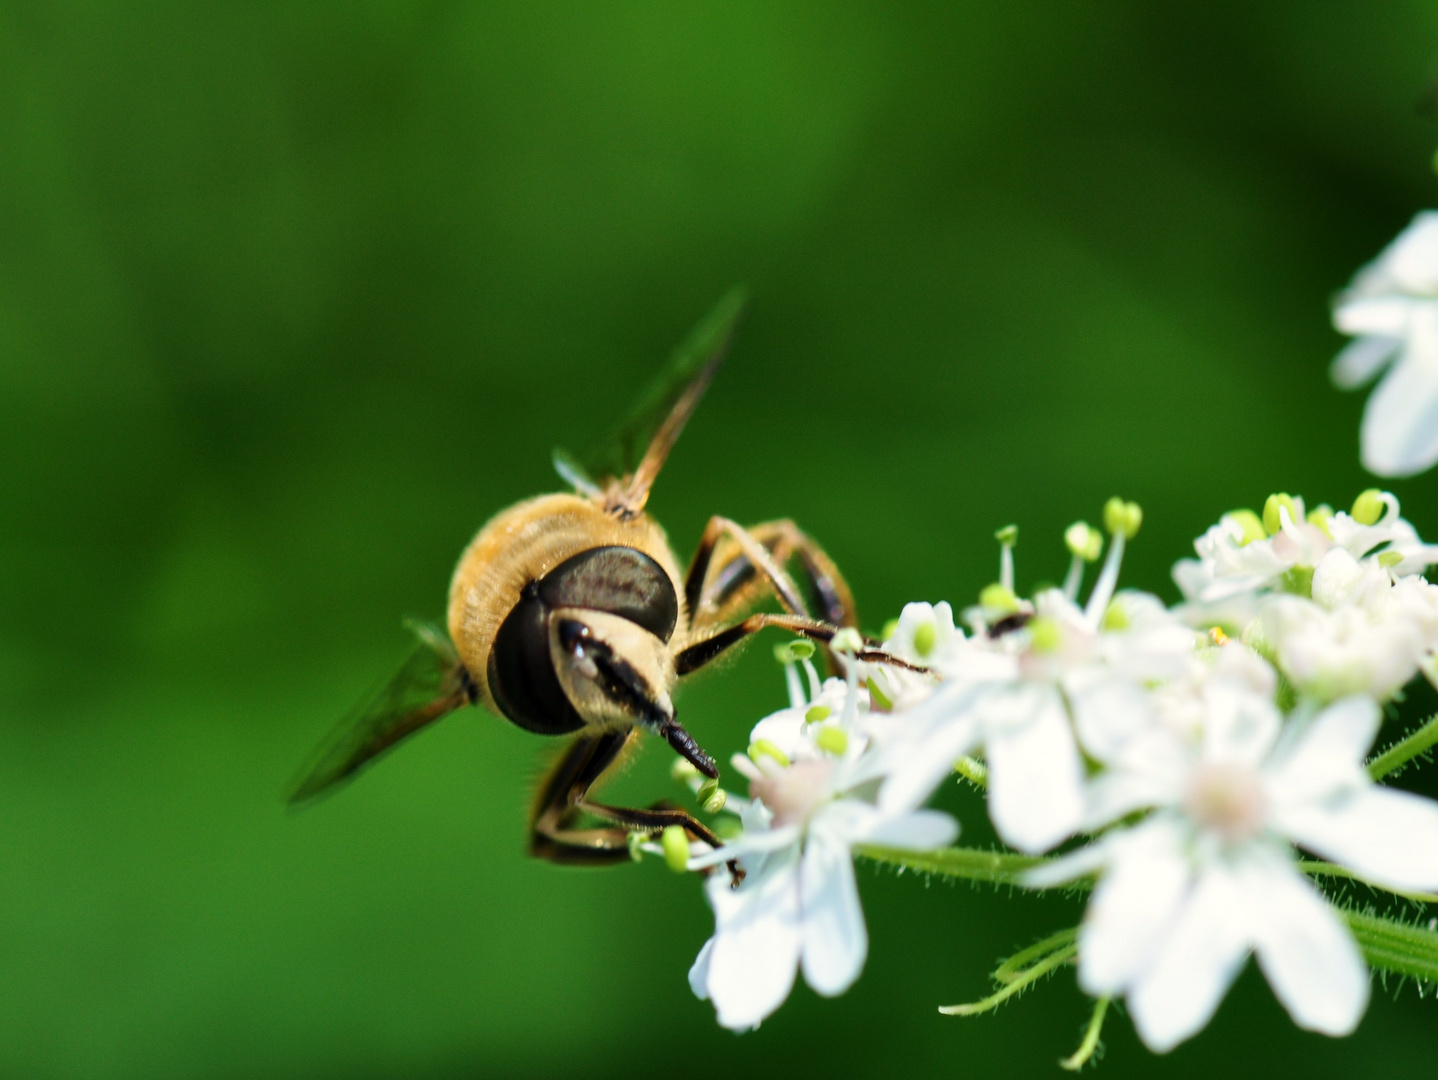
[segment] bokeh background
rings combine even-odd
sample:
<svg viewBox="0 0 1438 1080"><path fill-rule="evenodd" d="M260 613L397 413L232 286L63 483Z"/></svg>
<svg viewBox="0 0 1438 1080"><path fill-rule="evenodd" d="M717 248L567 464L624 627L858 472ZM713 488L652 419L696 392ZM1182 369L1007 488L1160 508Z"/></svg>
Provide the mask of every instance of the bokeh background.
<svg viewBox="0 0 1438 1080"><path fill-rule="evenodd" d="M871 627L913 598L968 600L996 574L995 527L1018 522L1020 585L1063 574L1060 528L1119 492L1147 510L1124 580L1174 596L1167 568L1218 513L1282 489L1344 505L1369 481L1356 463L1361 398L1329 387L1328 297L1435 195L1438 7L1417 3L612 3L0 1L0 1075L7 1077L543 1077L1055 1075L1087 1015L1069 972L986 1020L939 1017L935 1005L981 996L993 960L1074 919L1077 905L860 870L873 947L862 982L835 1002L802 990L756 1034L733 1037L689 993L684 973L712 925L698 888L653 862L601 872L564 871L523 857L526 793L551 746L475 709L447 720L320 807L287 815L280 794L316 739L405 654L401 616L439 617L455 555L492 511L556 484L550 446L584 447L601 434L693 322L732 282L748 282L757 301L737 349L672 458L650 504L686 556L709 514L800 520L846 568ZM1387 1076L1430 1071L1438 1049L1438 1004L1389 985L1347 1041L1298 1033L1251 969L1202 1035L1162 1060L1140 1048L1123 1016L1109 1022L1106 1076ZM783 695L768 647L757 647L682 695L688 726L724 756ZM658 745L609 790L636 802L673 794ZM1420 530L1438 534L1438 480L1394 485ZM955 789L941 795L977 843L986 837L978 800Z"/></svg>

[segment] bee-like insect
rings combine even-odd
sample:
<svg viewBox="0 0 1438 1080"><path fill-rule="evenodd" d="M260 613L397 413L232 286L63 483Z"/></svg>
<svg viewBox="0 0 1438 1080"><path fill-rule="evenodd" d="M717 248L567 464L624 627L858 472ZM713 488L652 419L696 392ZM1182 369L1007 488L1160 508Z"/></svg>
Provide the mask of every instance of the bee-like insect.
<svg viewBox="0 0 1438 1080"><path fill-rule="evenodd" d="M590 800L590 789L641 729L659 735L707 777L718 778L718 767L677 719L671 695L677 682L750 635L771 625L828 644L839 629L858 625L851 592L832 560L789 519L744 528L724 517L712 516L684 573L663 531L644 511L650 487L729 348L746 304L735 291L699 324L628 420L587 464L606 481L591 481L590 469L557 450L554 465L576 491L526 500L492 517L461 556L449 589L448 632L417 626L420 642L393 680L322 743L290 799L302 803L343 781L403 739L464 705L478 704L537 734L574 737L540 785L530 824L530 853L561 863L600 864L628 859L630 833L656 833L673 824L716 847L722 843L710 829L683 810L662 803L645 809L610 806ZM907 665L865 641L857 659ZM746 613L766 597L776 598L784 614ZM807 598L785 570L796 564Z"/></svg>

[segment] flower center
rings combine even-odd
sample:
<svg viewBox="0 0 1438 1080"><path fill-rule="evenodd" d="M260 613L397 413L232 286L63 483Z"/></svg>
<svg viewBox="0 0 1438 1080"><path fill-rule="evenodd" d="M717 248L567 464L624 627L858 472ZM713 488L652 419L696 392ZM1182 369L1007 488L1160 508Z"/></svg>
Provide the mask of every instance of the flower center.
<svg viewBox="0 0 1438 1080"><path fill-rule="evenodd" d="M1218 833L1228 842L1235 843L1250 839L1260 832L1265 822L1267 807L1257 772L1247 767L1230 763L1207 763L1196 767L1190 779L1184 801L1184 809L1199 824Z"/></svg>
<svg viewBox="0 0 1438 1080"><path fill-rule="evenodd" d="M774 815L773 826L778 827L803 823L818 806L828 798L830 777L833 769L833 761L817 759L800 761L781 771L767 772L762 777L751 782L751 794L762 801Z"/></svg>

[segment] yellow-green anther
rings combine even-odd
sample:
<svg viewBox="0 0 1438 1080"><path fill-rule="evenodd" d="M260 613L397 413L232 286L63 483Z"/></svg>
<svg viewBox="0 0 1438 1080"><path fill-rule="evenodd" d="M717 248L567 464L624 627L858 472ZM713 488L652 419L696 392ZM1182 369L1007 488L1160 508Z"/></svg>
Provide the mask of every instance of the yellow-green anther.
<svg viewBox="0 0 1438 1080"><path fill-rule="evenodd" d="M850 627L845 627L836 632L830 642L830 646L833 651L843 653L857 653L863 649L863 640L858 631Z"/></svg>
<svg viewBox="0 0 1438 1080"><path fill-rule="evenodd" d="M682 782L696 776L700 775L695 765L686 759L678 758L670 765L671 778Z"/></svg>
<svg viewBox="0 0 1438 1080"><path fill-rule="evenodd" d="M1112 601L1106 610L1101 623L1102 629L1116 632L1128 629L1131 624L1127 613L1122 604L1117 601Z"/></svg>
<svg viewBox="0 0 1438 1080"><path fill-rule="evenodd" d="M866 681L866 685L873 707L880 711L892 711L893 703L878 685L875 679L871 675Z"/></svg>
<svg viewBox="0 0 1438 1080"><path fill-rule="evenodd" d="M979 598L980 605L987 609L996 610L1009 614L1019 610L1019 605L1016 597L1012 590L998 583L994 583L984 588L981 592Z"/></svg>
<svg viewBox="0 0 1438 1080"><path fill-rule="evenodd" d="M1044 617L1038 617L1031 620L1028 625L1031 645L1034 651L1043 653L1054 652L1062 645L1062 632L1060 626L1055 620Z"/></svg>
<svg viewBox="0 0 1438 1080"><path fill-rule="evenodd" d="M914 648L920 657L927 657L936 644L937 628L933 622L923 622L915 629L913 637Z"/></svg>
<svg viewBox="0 0 1438 1080"><path fill-rule="evenodd" d="M1132 539L1139 530L1142 522L1142 511L1138 504L1125 501L1116 496L1109 499L1104 507L1103 516L1105 528L1111 534L1121 534L1127 539Z"/></svg>
<svg viewBox="0 0 1438 1080"><path fill-rule="evenodd" d="M762 757L767 756L786 768L790 765L790 761L785 753L774 743L767 739L758 739L748 747L747 754L757 765Z"/></svg>
<svg viewBox="0 0 1438 1080"><path fill-rule="evenodd" d="M1018 530L1017 524L1011 524L1000 529L995 533L995 537L1003 546L1013 546L1017 544Z"/></svg>
<svg viewBox="0 0 1438 1080"><path fill-rule="evenodd" d="M776 660L782 664L786 664L811 658L815 652L815 648L812 642L803 638L798 638L775 646L774 651Z"/></svg>
<svg viewBox="0 0 1438 1080"><path fill-rule="evenodd" d="M1382 551L1378 556L1378 561L1381 567L1392 568L1402 563L1405 557L1402 552L1391 550Z"/></svg>
<svg viewBox="0 0 1438 1080"><path fill-rule="evenodd" d="M1322 531L1331 538L1331 531L1328 523L1334 513L1332 507L1325 503L1316 507L1307 513L1307 521Z"/></svg>
<svg viewBox="0 0 1438 1080"><path fill-rule="evenodd" d="M848 736L843 729L831 726L820 729L816 736L816 743L818 747L828 753L838 756L843 755L848 747Z"/></svg>
<svg viewBox="0 0 1438 1080"><path fill-rule="evenodd" d="M773 653L776 661L782 665L793 662L789 647L789 643L785 642L773 645Z"/></svg>
<svg viewBox="0 0 1438 1080"><path fill-rule="evenodd" d="M1354 502L1351 512L1353 519L1362 525L1369 526L1376 524L1383 516L1386 506L1383 496L1383 492L1375 488L1371 488L1362 492Z"/></svg>
<svg viewBox="0 0 1438 1080"><path fill-rule="evenodd" d="M635 862L641 861L643 853L642 850L642 845L648 838L645 834L637 832L630 832L627 837L627 845L630 858Z"/></svg>
<svg viewBox="0 0 1438 1080"><path fill-rule="evenodd" d="M830 707L823 705L813 705L805 712L805 721L811 723L820 722L832 715Z"/></svg>
<svg viewBox="0 0 1438 1080"><path fill-rule="evenodd" d="M899 620L895 618L890 618L883 626L881 632L881 639L886 641L892 639L899 626Z"/></svg>
<svg viewBox="0 0 1438 1080"><path fill-rule="evenodd" d="M1267 538L1267 531L1264 526L1264 521L1258 514L1249 509L1239 509L1226 513L1224 517L1241 528L1242 534L1239 540L1239 546L1244 546Z"/></svg>
<svg viewBox="0 0 1438 1080"><path fill-rule="evenodd" d="M683 826L671 825L665 828L661 835L661 845L666 863L671 870L677 873L686 872L690 849L689 839Z"/></svg>
<svg viewBox="0 0 1438 1080"><path fill-rule="evenodd" d="M1303 519L1300 501L1286 493L1270 494L1265 503L1261 522L1269 535L1276 535L1281 529L1280 509L1287 509L1289 520L1295 523Z"/></svg>
<svg viewBox="0 0 1438 1080"><path fill-rule="evenodd" d="M1071 554L1088 562L1096 561L1102 552L1103 542L1103 533L1082 521L1071 524L1065 531L1064 536L1065 543Z"/></svg>

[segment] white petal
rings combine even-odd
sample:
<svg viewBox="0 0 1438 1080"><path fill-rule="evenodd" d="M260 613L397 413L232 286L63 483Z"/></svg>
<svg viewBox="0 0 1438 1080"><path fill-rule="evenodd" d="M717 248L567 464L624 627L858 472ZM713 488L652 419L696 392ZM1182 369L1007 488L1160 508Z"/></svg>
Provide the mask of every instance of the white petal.
<svg viewBox="0 0 1438 1080"><path fill-rule="evenodd" d="M991 732L986 742L986 759L989 770L989 813L1000 836L1012 846L1026 853L1042 852L1075 832L1083 816L1082 764L1067 715L1056 693L1047 693L1027 722Z"/></svg>
<svg viewBox="0 0 1438 1080"><path fill-rule="evenodd" d="M1068 853L1043 862L1019 875L1019 883L1029 888L1042 889L1066 883L1091 875L1107 865L1108 851L1104 843L1100 841L1074 850Z"/></svg>
<svg viewBox="0 0 1438 1080"><path fill-rule="evenodd" d="M1426 309L1414 317L1404 353L1371 395L1366 403L1361 430L1362 462L1367 469L1381 476L1404 476L1423 471L1438 461L1438 329L1433 312Z"/></svg>
<svg viewBox="0 0 1438 1080"><path fill-rule="evenodd" d="M867 935L849 851L844 844L817 828L811 831L800 866L800 887L802 902L802 966L807 983L821 995L836 996L850 987L861 972L867 952Z"/></svg>
<svg viewBox="0 0 1438 1080"><path fill-rule="evenodd" d="M1139 1035L1150 1049L1162 1054L1195 1033L1207 1023L1244 962L1249 946L1246 900L1227 870L1218 864L1207 867L1180 911L1155 960L1126 997Z"/></svg>
<svg viewBox="0 0 1438 1080"><path fill-rule="evenodd" d="M792 988L801 951L800 910L797 851L769 861L763 869L752 875L739 890L730 890L727 881L718 881L709 894L716 907L718 926L708 960L707 994L715 1005L720 1024L737 1031L755 1027L784 1001Z"/></svg>
<svg viewBox="0 0 1438 1080"><path fill-rule="evenodd" d="M1365 696L1350 696L1335 703L1318 714L1290 747L1282 748L1264 772L1265 786L1276 800L1283 802L1321 797L1367 781L1362 762L1376 735L1381 717L1377 704Z"/></svg>
<svg viewBox="0 0 1438 1080"><path fill-rule="evenodd" d="M911 734L883 748L882 759L890 774L880 789L879 807L887 812L899 812L920 807L951 772L955 761L974 748L979 732L978 720L973 711L973 704L982 695L970 689L960 691L951 688L940 690L906 716Z"/></svg>
<svg viewBox="0 0 1438 1080"><path fill-rule="evenodd" d="M692 992L701 1000L709 1000L708 982L710 959L712 955L715 940L712 936L702 948L691 967L688 977Z"/></svg>
<svg viewBox="0 0 1438 1080"><path fill-rule="evenodd" d="M1108 841L1112 852L1110 867L1100 881L1081 927L1079 982L1085 991L1096 996L1118 994L1133 984L1150 965L1189 888L1192 873L1182 853L1183 834L1172 821L1157 819Z"/></svg>
<svg viewBox="0 0 1438 1080"><path fill-rule="evenodd" d="M1411 293L1432 295L1438 287L1438 212L1423 211L1418 213L1410 224L1378 258L1385 272L1391 276L1396 285Z"/></svg>
<svg viewBox="0 0 1438 1080"><path fill-rule="evenodd" d="M1276 826L1302 846L1357 873L1376 884L1405 890L1438 891L1438 802L1377 785L1360 788L1333 799L1279 808L1276 812Z"/></svg>
<svg viewBox="0 0 1438 1080"><path fill-rule="evenodd" d="M686 865L689 870L695 871L718 865L731 859L767 854L797 844L803 832L799 825L787 825L777 828L752 831L747 831L737 838L727 842L721 847L691 857Z"/></svg>
<svg viewBox="0 0 1438 1080"><path fill-rule="evenodd" d="M1410 314L1415 305L1411 299L1399 296L1381 296L1353 299L1342 303L1334 310L1334 325L1341 332L1349 334L1372 335L1400 338L1407 332Z"/></svg>
<svg viewBox="0 0 1438 1080"><path fill-rule="evenodd" d="M1268 756L1281 730L1281 717L1270 700L1237 683L1225 680L1214 680L1205 690L1209 708L1203 731L1203 756L1210 760L1233 762L1256 767Z"/></svg>
<svg viewBox="0 0 1438 1080"><path fill-rule="evenodd" d="M1113 760L1131 740L1146 731L1152 725L1152 717L1146 697L1140 687L1121 679L1107 679L1071 694L1076 731L1085 749L1099 761L1107 762Z"/></svg>
<svg viewBox="0 0 1438 1080"><path fill-rule="evenodd" d="M1253 925L1258 962L1275 992L1298 1026L1336 1036L1352 1033L1363 1013L1369 997L1369 976L1357 945L1332 908L1282 855L1253 860L1242 868L1243 888L1254 913Z"/></svg>
<svg viewBox="0 0 1438 1080"><path fill-rule="evenodd" d="M881 846L917 851L926 851L946 847L952 844L960 833L958 823L948 814L933 810L920 810L894 817L884 817L874 823L863 836L863 842Z"/></svg>
<svg viewBox="0 0 1438 1080"><path fill-rule="evenodd" d="M1361 386L1377 375L1397 351L1401 343L1399 338L1376 334L1369 334L1357 338L1344 348L1333 361L1330 370L1330 378L1340 389L1353 389Z"/></svg>

